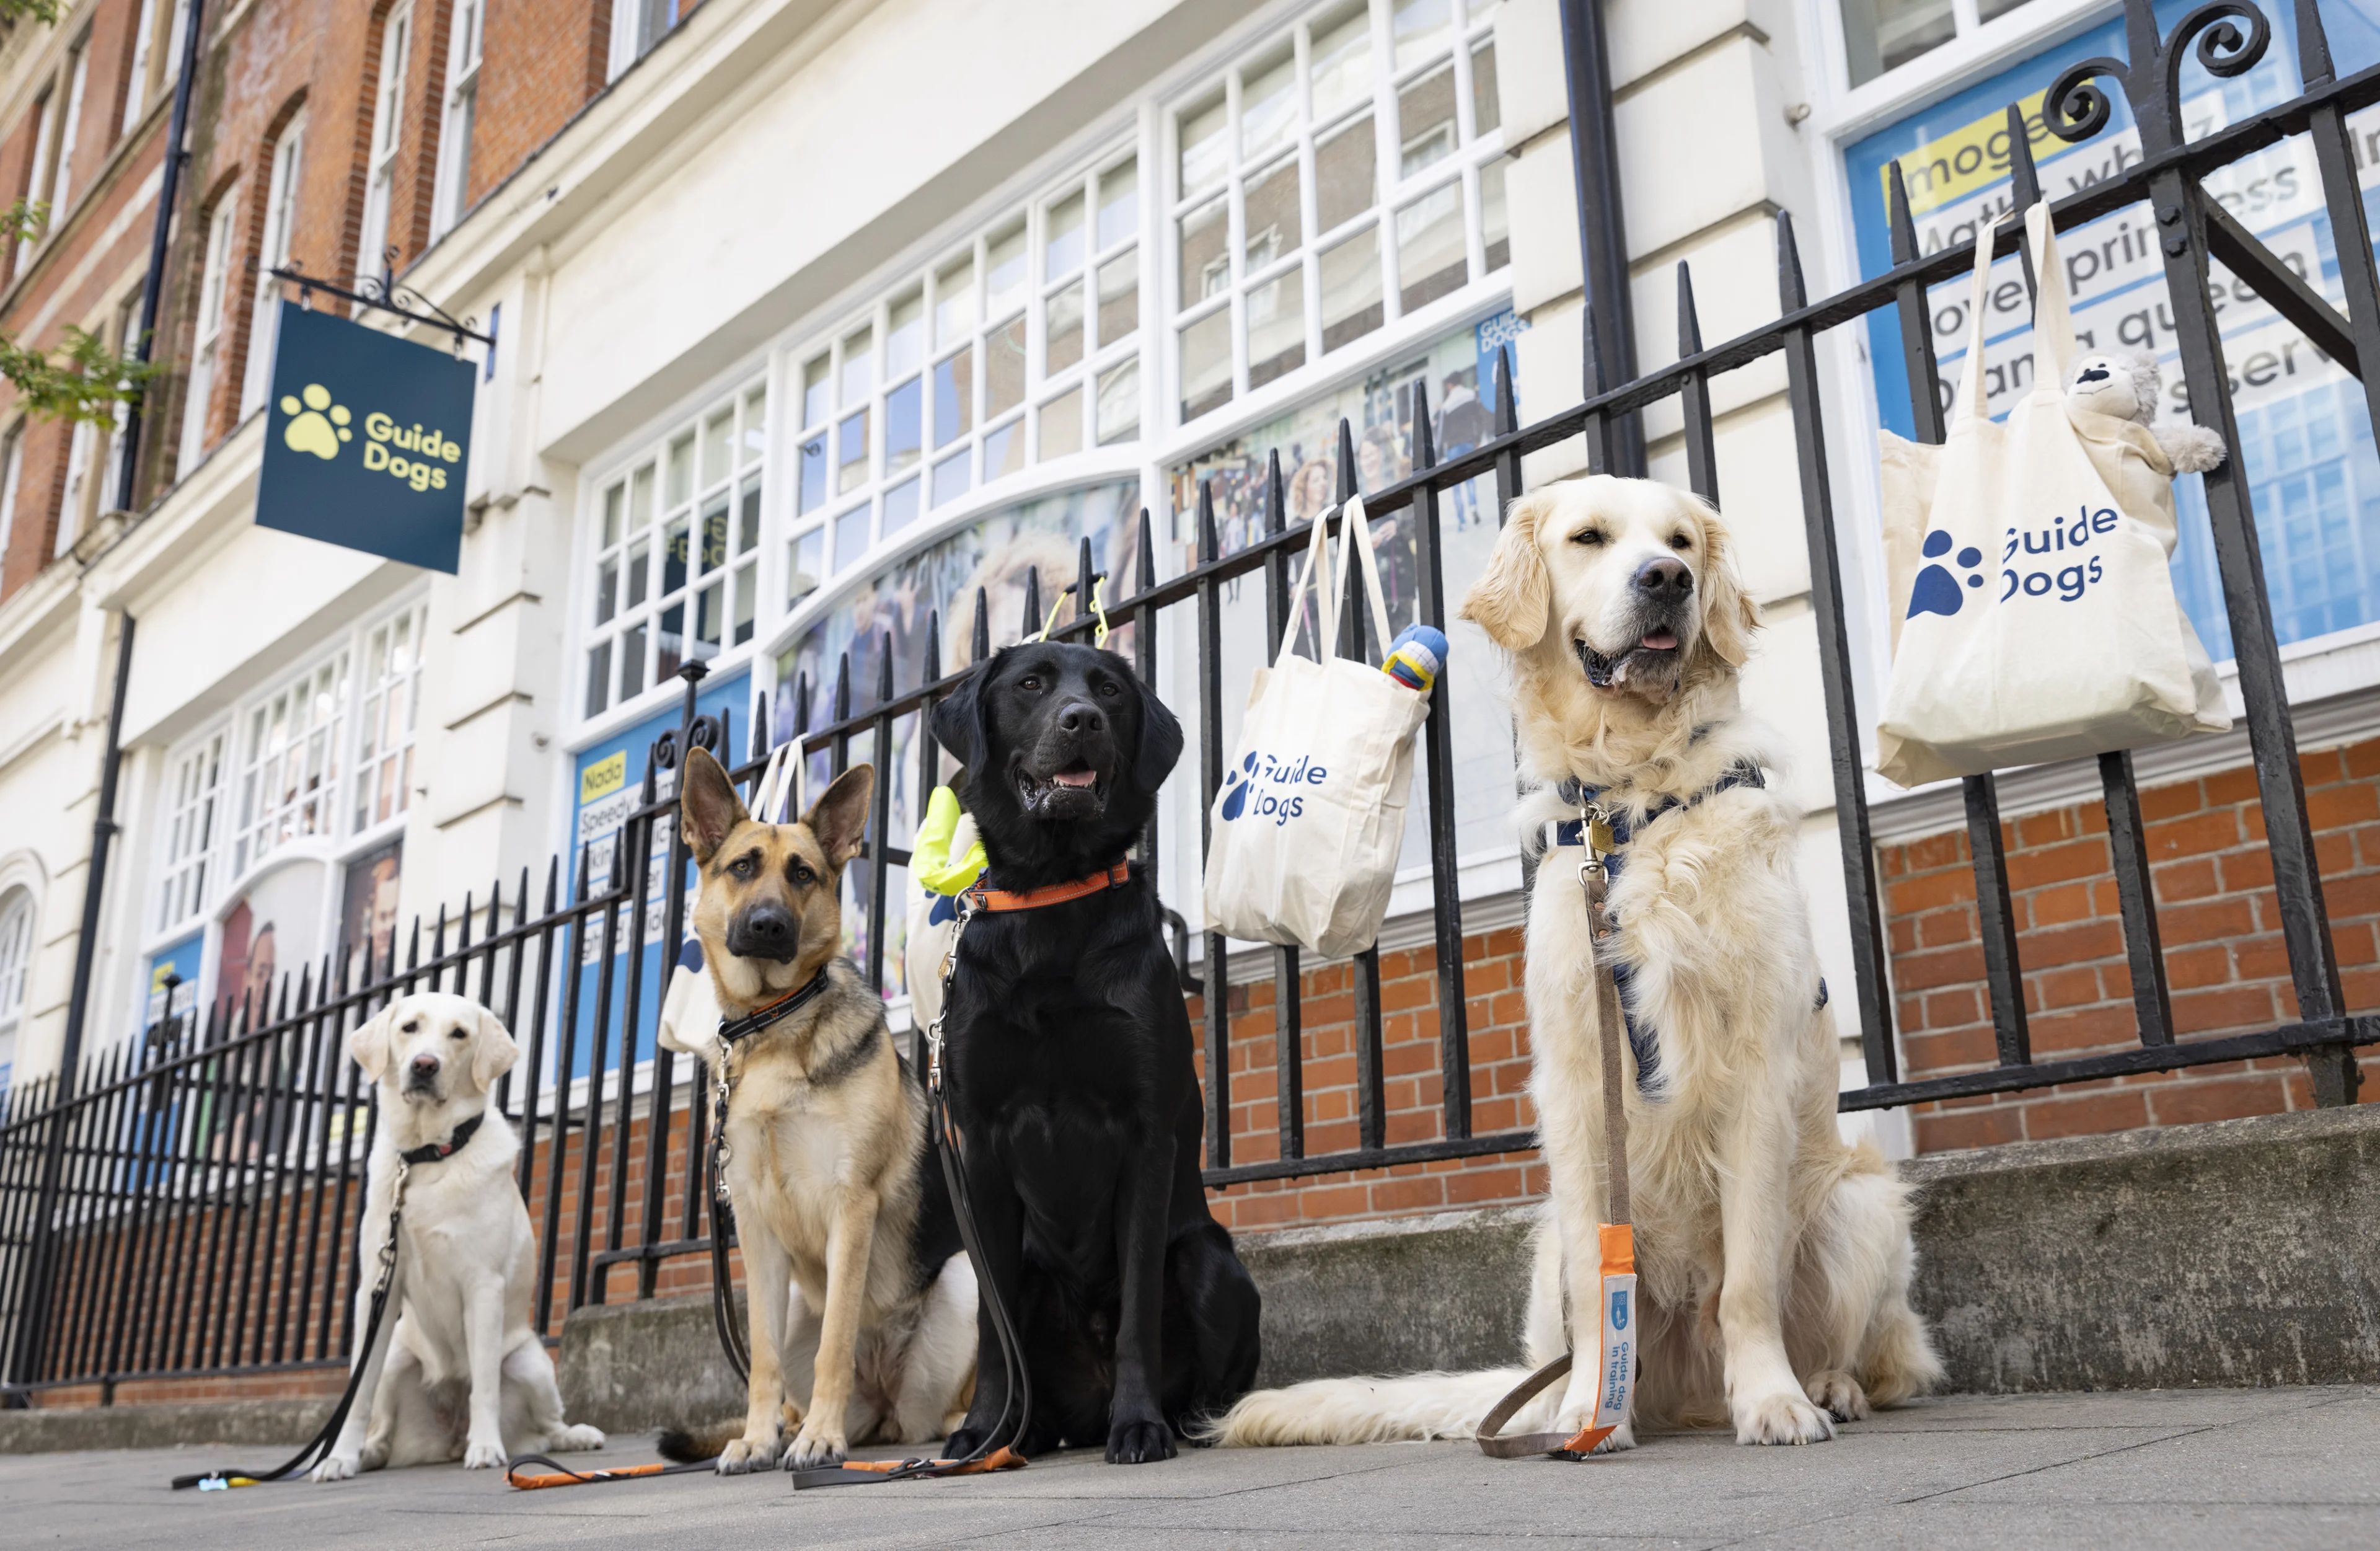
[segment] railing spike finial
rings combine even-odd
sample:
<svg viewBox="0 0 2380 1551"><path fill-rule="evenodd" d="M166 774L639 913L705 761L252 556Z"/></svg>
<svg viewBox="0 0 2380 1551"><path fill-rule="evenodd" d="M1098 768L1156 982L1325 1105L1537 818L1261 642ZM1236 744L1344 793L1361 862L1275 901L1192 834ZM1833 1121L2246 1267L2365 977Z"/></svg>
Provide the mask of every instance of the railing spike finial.
<svg viewBox="0 0 2380 1551"><path fill-rule="evenodd" d="M1516 395L1508 347L1500 345L1497 349L1495 360L1495 382L1497 393L1496 432L1499 436L1512 434L1519 429Z"/></svg>
<svg viewBox="0 0 2380 1551"><path fill-rule="evenodd" d="M1138 572L1135 590L1145 592L1155 587L1157 580L1153 538L1148 507L1140 507L1137 526Z"/></svg>
<svg viewBox="0 0 2380 1551"><path fill-rule="evenodd" d="M1197 531L1196 540L1198 564L1210 563L1220 557L1220 546L1214 514L1212 482L1210 477L1198 481Z"/></svg>
<svg viewBox="0 0 2380 1551"><path fill-rule="evenodd" d="M880 645L879 684L877 704L881 705L894 699L894 672L892 633L888 629L880 633ZM883 751L879 751L877 756L880 764L883 758Z"/></svg>
<svg viewBox="0 0 2380 1551"><path fill-rule="evenodd" d="M987 589L980 586L976 590L975 605L971 634L971 663L978 664L989 658L990 652Z"/></svg>
<svg viewBox="0 0 2380 1551"><path fill-rule="evenodd" d="M921 684L930 684L942 678L939 609L929 609L925 634L921 671Z"/></svg>
<svg viewBox="0 0 2380 1551"><path fill-rule="evenodd" d="M1040 627L1042 606L1038 566L1027 566L1024 600L1023 621L1020 633L1020 641L1030 639Z"/></svg>
<svg viewBox="0 0 2380 1551"><path fill-rule="evenodd" d="M837 678L833 705L833 719L837 724L848 720L851 714L851 653L847 648L839 654Z"/></svg>
<svg viewBox="0 0 2380 1551"><path fill-rule="evenodd" d="M1689 262L1681 259L1676 265L1679 347L1681 357L1698 355L1703 348L1696 311Z"/></svg>
<svg viewBox="0 0 2380 1551"><path fill-rule="evenodd" d="M1900 162L1896 159L1888 165L1888 223L1892 259L1895 266L1913 262L1918 256L1918 244L1904 177Z"/></svg>
<svg viewBox="0 0 2380 1551"><path fill-rule="evenodd" d="M1789 314L1802 310L1807 304L1804 279L1790 212L1780 209L1775 218L1777 236L1780 307L1782 311Z"/></svg>
<svg viewBox="0 0 2380 1551"><path fill-rule="evenodd" d="M1266 493L1266 531L1269 534L1283 532L1286 526L1285 489L1278 446L1269 451Z"/></svg>
<svg viewBox="0 0 2380 1551"><path fill-rule="evenodd" d="M1427 403L1427 380L1417 380L1413 384L1412 422L1414 427L1412 458L1414 472L1418 474L1434 467L1438 461Z"/></svg>
<svg viewBox="0 0 2380 1551"><path fill-rule="evenodd" d="M1078 570L1072 607L1072 619L1078 622L1092 617L1092 601L1099 585L1090 538L1087 535L1079 540Z"/></svg>
<svg viewBox="0 0 2380 1551"><path fill-rule="evenodd" d="M2326 85L2336 79L2336 68L2315 0L2293 0L2301 85L2307 91Z"/></svg>
<svg viewBox="0 0 2380 1551"><path fill-rule="evenodd" d="M770 698L767 690L759 690L756 695L748 757L756 760L763 758L769 753L771 732L774 723L770 714Z"/></svg>
<svg viewBox="0 0 2380 1551"><path fill-rule="evenodd" d="M1598 397L1609 389L1601 346L1597 328L1595 311L1590 307L1583 307L1583 373L1586 398Z"/></svg>
<svg viewBox="0 0 2380 1551"><path fill-rule="evenodd" d="M804 670L797 675L794 713L794 733L796 739L806 734L809 727L813 693L808 671Z"/></svg>
<svg viewBox="0 0 2380 1551"><path fill-rule="evenodd" d="M1336 499L1343 501L1359 493L1358 468L1351 424L1347 418L1342 416L1338 422L1338 461Z"/></svg>
<svg viewBox="0 0 2380 1551"><path fill-rule="evenodd" d="M2042 195L2025 119L2021 104L2011 103L2006 111L2014 214L2021 214L2041 200Z"/></svg>

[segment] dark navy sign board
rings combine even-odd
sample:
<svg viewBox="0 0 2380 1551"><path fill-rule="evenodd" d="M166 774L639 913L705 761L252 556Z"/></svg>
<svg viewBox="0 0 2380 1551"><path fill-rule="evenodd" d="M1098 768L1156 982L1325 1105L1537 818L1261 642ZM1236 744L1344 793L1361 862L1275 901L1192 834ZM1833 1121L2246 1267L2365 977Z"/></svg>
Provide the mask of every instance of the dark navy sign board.
<svg viewBox="0 0 2380 1551"><path fill-rule="evenodd" d="M281 310L256 519L257 524L454 575L458 569L475 376L471 363L333 315L284 301Z"/></svg>

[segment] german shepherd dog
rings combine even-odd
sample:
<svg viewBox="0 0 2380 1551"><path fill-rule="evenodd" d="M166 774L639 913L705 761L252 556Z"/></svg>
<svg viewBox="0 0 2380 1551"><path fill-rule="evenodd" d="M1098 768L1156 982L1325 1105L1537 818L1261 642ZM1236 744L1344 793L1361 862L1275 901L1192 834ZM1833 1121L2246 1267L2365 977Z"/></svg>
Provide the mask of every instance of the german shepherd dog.
<svg viewBox="0 0 2380 1551"><path fill-rule="evenodd" d="M1115 654L1079 645L1033 644L1001 651L934 710L931 732L968 772L962 798L979 826L990 863L984 887L1024 892L1107 874L1099 891L1028 909L980 909L965 920L944 1010L946 1080L986 1272L1015 1322L1032 1400L1030 1429L1008 1442L1029 1457L1062 1444L1104 1444L1108 1461L1131 1464L1173 1457L1175 1434L1227 1406L1249 1386L1258 1363L1258 1292L1207 1205L1199 1173L1203 1117L1189 1020L1148 877L1106 885L1151 816L1156 792L1184 747L1179 723ZM946 1452L965 1458L1003 1424L1013 1380L989 1313L980 1321L975 1404Z"/></svg>
<svg viewBox="0 0 2380 1551"><path fill-rule="evenodd" d="M861 763L836 779L795 824L756 822L717 761L698 748L686 759L681 825L700 873L692 922L721 1015L737 1020L825 979L815 997L726 1050L700 1018L680 1018L672 1043L731 1067L727 1179L747 1273L750 1371L744 1423L664 1437L662 1452L684 1460L718 1456L720 1472L833 1466L858 1442L920 1442L943 1436L965 1404L973 1372L977 1288L931 1144L923 1084L898 1056L880 998L840 950L842 873L861 849L875 781L872 766ZM791 1447L781 1447L783 1426L799 1421Z"/></svg>

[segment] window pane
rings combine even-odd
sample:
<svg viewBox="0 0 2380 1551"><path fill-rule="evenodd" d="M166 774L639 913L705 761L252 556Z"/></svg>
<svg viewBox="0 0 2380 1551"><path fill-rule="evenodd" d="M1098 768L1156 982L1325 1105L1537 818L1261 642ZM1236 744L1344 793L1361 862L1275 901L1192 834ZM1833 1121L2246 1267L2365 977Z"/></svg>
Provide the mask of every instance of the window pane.
<svg viewBox="0 0 2380 1551"><path fill-rule="evenodd" d="M662 611L655 635L656 659L654 670L654 683L659 684L674 676L684 660L685 605L679 603Z"/></svg>
<svg viewBox="0 0 2380 1551"><path fill-rule="evenodd" d="M730 502L723 493L704 510L699 531L698 575L709 575L722 567L727 557Z"/></svg>
<svg viewBox="0 0 2380 1551"><path fill-rule="evenodd" d="M754 634L757 596L757 566L747 565L739 568L735 577L735 595L732 644L740 646L749 641Z"/></svg>
<svg viewBox="0 0 2380 1551"><path fill-rule="evenodd" d="M848 409L864 404L874 381L874 362L872 330L863 329L845 338L843 345L844 354L839 397L842 408Z"/></svg>
<svg viewBox="0 0 2380 1551"><path fill-rule="evenodd" d="M1332 113L1357 101L1369 92L1372 76L1370 21L1367 10L1359 4L1333 19L1317 22L1313 29L1310 59L1313 110L1317 123L1326 121Z"/></svg>
<svg viewBox="0 0 2380 1551"><path fill-rule="evenodd" d="M1212 101L1179 116L1180 166L1180 192L1186 196L1220 182L1228 162L1227 131L1227 101L1219 93Z"/></svg>
<svg viewBox="0 0 2380 1551"><path fill-rule="evenodd" d="M605 709L608 696L613 643L607 640L591 648L589 656L589 668L584 715L593 716Z"/></svg>
<svg viewBox="0 0 2380 1551"><path fill-rule="evenodd" d="M1302 268L1293 268L1280 277L1249 292L1245 302L1248 336L1249 385L1252 390L1304 364L1305 358L1305 327Z"/></svg>
<svg viewBox="0 0 2380 1551"><path fill-rule="evenodd" d="M626 630L620 639L618 699L625 701L640 692L644 686L644 673L647 644L647 628L639 623Z"/></svg>
<svg viewBox="0 0 2380 1551"><path fill-rule="evenodd" d="M802 423L805 427L823 424L831 407L828 400L828 390L831 372L829 356L822 354L806 364L804 371L804 385Z"/></svg>
<svg viewBox="0 0 2380 1551"><path fill-rule="evenodd" d="M818 589L823 575L823 553L825 531L822 527L805 533L795 541L788 580L788 606Z"/></svg>
<svg viewBox="0 0 2380 1551"><path fill-rule="evenodd" d="M1851 84L1858 86L1951 40L1957 31L1952 0L1841 0L1841 12Z"/></svg>
<svg viewBox="0 0 2380 1551"><path fill-rule="evenodd" d="M1500 106L1494 44L1492 41L1475 47L1472 56L1472 73L1475 134L1485 135L1500 126Z"/></svg>
<svg viewBox="0 0 2380 1551"><path fill-rule="evenodd" d="M682 519L670 524L665 531L662 548L662 579L657 594L664 598L684 587L686 581L689 554L689 524Z"/></svg>
<svg viewBox="0 0 2380 1551"><path fill-rule="evenodd" d="M1317 148L1318 220L1321 230L1327 232L1372 207L1376 195L1376 150L1371 118L1367 116Z"/></svg>
<svg viewBox="0 0 2380 1551"><path fill-rule="evenodd" d="M918 514L921 480L912 479L887 492L884 500L882 531L888 537L907 525Z"/></svg>
<svg viewBox="0 0 2380 1551"><path fill-rule="evenodd" d="M865 503L838 516L833 521L834 542L833 569L839 573L853 565L868 548L869 540L870 507Z"/></svg>
<svg viewBox="0 0 2380 1551"><path fill-rule="evenodd" d="M885 450L885 476L892 477L916 464L921 452L923 379L913 377L887 392L884 403L886 438Z"/></svg>
<svg viewBox="0 0 2380 1551"><path fill-rule="evenodd" d="M618 543L621 534L621 524L625 504L625 484L615 484L605 492L601 547L608 548Z"/></svg>
<svg viewBox="0 0 2380 1551"><path fill-rule="evenodd" d="M886 344L888 379L897 379L907 372L915 371L922 360L924 351L924 301L921 290L913 292L896 302L890 309Z"/></svg>
<svg viewBox="0 0 2380 1551"><path fill-rule="evenodd" d="M703 589L698 597L696 615L696 645L694 654L698 659L715 655L721 644L725 624L725 584L722 580Z"/></svg>
<svg viewBox="0 0 2380 1551"><path fill-rule="evenodd" d="M1083 262L1085 200L1079 192L1049 208L1046 218L1045 262L1042 278L1051 281L1078 270Z"/></svg>
<svg viewBox="0 0 2380 1551"><path fill-rule="evenodd" d="M667 507L674 509L686 502L691 496L694 468L695 434L690 429L671 442L667 450Z"/></svg>
<svg viewBox="0 0 2380 1551"><path fill-rule="evenodd" d="M1041 408L1039 414L1039 458L1045 461L1080 452L1083 446L1083 394L1078 386Z"/></svg>
<svg viewBox="0 0 2380 1551"><path fill-rule="evenodd" d="M934 421L934 446L939 449L973 428L973 352L971 348L961 350L936 365L933 374Z"/></svg>
<svg viewBox="0 0 2380 1551"><path fill-rule="evenodd" d="M1463 286L1466 267L1462 187L1455 181L1397 212L1396 222L1402 308L1409 312Z"/></svg>
<svg viewBox="0 0 2380 1551"><path fill-rule="evenodd" d="M1399 94L1399 119L1402 136L1402 176L1409 177L1452 153L1456 144L1454 76L1451 64L1402 89Z"/></svg>
<svg viewBox="0 0 2380 1551"><path fill-rule="evenodd" d="M1023 468L1025 446L1022 417L989 432L984 440L984 481L988 483Z"/></svg>
<svg viewBox="0 0 2380 1551"><path fill-rule="evenodd" d="M1026 319L1019 316L987 338L986 345L986 418L997 417L1023 401L1025 388L1026 350Z"/></svg>
<svg viewBox="0 0 2380 1551"><path fill-rule="evenodd" d="M747 477L742 491L740 505L740 517L735 552L739 557L751 553L757 546L759 527L761 485L759 477Z"/></svg>
<svg viewBox="0 0 2380 1551"><path fill-rule="evenodd" d="M865 483L868 478L868 413L863 409L858 413L846 417L838 427L837 443L839 457L837 494L847 493Z"/></svg>
<svg viewBox="0 0 2380 1551"><path fill-rule="evenodd" d="M1378 250L1378 227L1373 227L1322 255L1320 263L1320 295L1324 352L1329 352L1379 327L1383 318L1382 287Z"/></svg>
<svg viewBox="0 0 2380 1551"><path fill-rule="evenodd" d="M643 531L654 516L656 470L654 465L649 464L635 471L631 479L628 530L631 533Z"/></svg>
<svg viewBox="0 0 2380 1551"><path fill-rule="evenodd" d="M1185 422L1229 402L1232 397L1231 319L1228 306L1180 332L1181 413Z"/></svg>
<svg viewBox="0 0 2380 1551"><path fill-rule="evenodd" d="M1511 157L1505 155L1480 169L1479 179L1486 267L1490 273L1504 266L1510 262L1509 217L1507 210L1505 182Z"/></svg>
<svg viewBox="0 0 2380 1551"><path fill-rule="evenodd" d="M996 318L1023 303L1026 288L1026 230L1021 215L1004 231L994 236L989 242L987 255L987 316Z"/></svg>
<svg viewBox="0 0 2380 1551"><path fill-rule="evenodd" d="M1054 375L1081 360L1084 351L1083 327L1084 290L1081 281L1068 285L1049 298L1046 309L1045 374Z"/></svg>
<svg viewBox="0 0 2380 1551"><path fill-rule="evenodd" d="M1139 427L1139 386L1137 360L1128 359L1100 374L1098 380L1096 409L1098 444L1105 446L1136 437Z"/></svg>
<svg viewBox="0 0 2380 1551"><path fill-rule="evenodd" d="M743 432L739 461L747 464L757 461L765 450L767 435L766 418L766 387L756 387L746 394L743 405Z"/></svg>
<svg viewBox="0 0 2380 1551"><path fill-rule="evenodd" d="M1242 159L1255 161L1287 141L1295 131L1297 116L1296 67L1293 50L1244 72L1242 79Z"/></svg>
<svg viewBox="0 0 2380 1551"><path fill-rule="evenodd" d="M1983 21L1992 20L2027 2L2027 0L1979 0L1979 19Z"/></svg>
<svg viewBox="0 0 2380 1551"><path fill-rule="evenodd" d="M1219 199L1184 216L1180 222L1180 278L1182 301L1186 305L1220 293L1229 286L1228 226L1225 201Z"/></svg>
<svg viewBox="0 0 2380 1551"><path fill-rule="evenodd" d="M734 410L731 405L715 412L704 422L702 445L701 482L706 487L725 478L730 470L734 435Z"/></svg>
<svg viewBox="0 0 2380 1551"><path fill-rule="evenodd" d="M1128 160L1099 175L1098 244L1102 250L1134 236L1137 229L1137 196L1136 161Z"/></svg>
<svg viewBox="0 0 2380 1551"><path fill-rule="evenodd" d="M932 477L932 504L938 507L965 494L970 488L970 454L963 450L957 454L935 465Z"/></svg>
<svg viewBox="0 0 2380 1551"><path fill-rule="evenodd" d="M1244 269L1249 272L1259 270L1297 249L1301 239L1300 175L1298 162L1293 158L1249 181L1245 197L1243 231L1245 235Z"/></svg>
<svg viewBox="0 0 2380 1551"><path fill-rule="evenodd" d="M827 495L827 469L826 434L821 432L800 444L799 449L799 511L807 513L822 505Z"/></svg>
<svg viewBox="0 0 2380 1551"><path fill-rule="evenodd" d="M649 543L640 543L631 547L628 561L626 599L624 606L633 608L644 603L648 596L649 565Z"/></svg>
<svg viewBox="0 0 2380 1551"><path fill-rule="evenodd" d="M1446 42L1451 22L1451 0L1396 0L1391 23L1396 66L1400 71L1417 63Z"/></svg>
<svg viewBox="0 0 2380 1551"><path fill-rule="evenodd" d="M1101 348L1117 342L1135 332L1137 324L1138 263L1136 251L1129 250L1103 263L1098 273L1099 295L1098 340Z"/></svg>
<svg viewBox="0 0 2380 1551"><path fill-rule="evenodd" d="M614 559L604 562L600 568L596 606L596 623L601 624L609 621L616 612L619 574L619 562Z"/></svg>
<svg viewBox="0 0 2380 1551"><path fill-rule="evenodd" d="M966 337L975 326L974 266L972 256L960 259L937 274L935 284L934 336L937 348L945 348Z"/></svg>

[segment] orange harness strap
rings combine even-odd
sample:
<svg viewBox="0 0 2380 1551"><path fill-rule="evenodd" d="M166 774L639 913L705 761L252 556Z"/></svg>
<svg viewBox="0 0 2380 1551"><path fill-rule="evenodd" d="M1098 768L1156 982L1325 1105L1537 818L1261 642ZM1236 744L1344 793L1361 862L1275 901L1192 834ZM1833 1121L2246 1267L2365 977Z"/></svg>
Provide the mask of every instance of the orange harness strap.
<svg viewBox="0 0 2380 1551"><path fill-rule="evenodd" d="M978 885L963 892L962 896L972 909L994 911L1014 911L1059 904L1081 898L1104 890L1124 886L1130 880L1129 863L1119 862L1104 872L1076 880L1020 892L991 889Z"/></svg>

